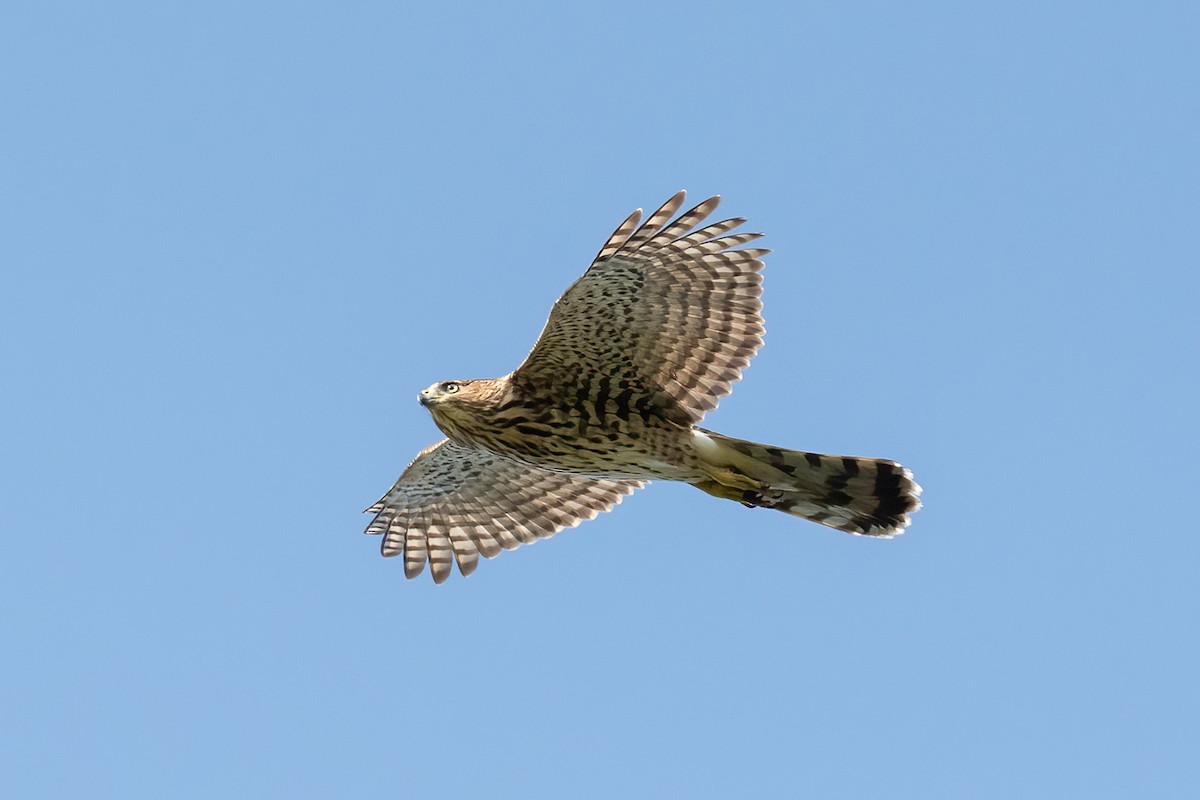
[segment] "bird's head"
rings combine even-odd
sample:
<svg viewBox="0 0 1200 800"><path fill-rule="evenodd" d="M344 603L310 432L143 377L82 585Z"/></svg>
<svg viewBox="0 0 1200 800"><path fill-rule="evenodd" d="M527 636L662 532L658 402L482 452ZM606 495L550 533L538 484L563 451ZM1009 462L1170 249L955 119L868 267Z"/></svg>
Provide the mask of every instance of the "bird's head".
<svg viewBox="0 0 1200 800"><path fill-rule="evenodd" d="M485 419L495 404L499 380L450 380L435 383L422 391L418 397L419 402L428 409L439 427L449 435L459 438L467 438L467 432L478 425L476 421Z"/></svg>
<svg viewBox="0 0 1200 800"><path fill-rule="evenodd" d="M419 402L433 413L437 410L443 410L461 404L473 394L471 387L475 384L475 381L467 380L438 381L420 392L418 398Z"/></svg>
<svg viewBox="0 0 1200 800"><path fill-rule="evenodd" d="M439 428L449 435L458 433L460 425L455 422L460 420L470 403L467 399L472 393L471 388L474 382L467 380L438 381L420 392L418 399L421 405L429 410Z"/></svg>

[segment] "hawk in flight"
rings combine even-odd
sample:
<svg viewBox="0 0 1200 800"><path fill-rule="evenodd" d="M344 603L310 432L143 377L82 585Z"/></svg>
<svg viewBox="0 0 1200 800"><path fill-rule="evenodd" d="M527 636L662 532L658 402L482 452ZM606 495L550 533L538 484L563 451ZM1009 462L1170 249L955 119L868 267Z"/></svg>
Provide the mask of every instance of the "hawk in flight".
<svg viewBox="0 0 1200 800"><path fill-rule="evenodd" d="M610 236L584 275L555 303L542 334L522 366L501 378L441 381L420 392L419 399L447 438L423 450L384 496L367 511L376 514L366 533L381 534L383 556L403 556L406 577L417 577L428 563L434 582L446 581L455 562L464 576L474 572L480 559L542 539L606 511L651 479L683 481L717 497L784 512L853 534L888 537L901 533L919 504L920 489L908 470L893 461L802 452L735 439L698 427L702 419L731 388L762 344L761 259L769 250L742 247L762 234L731 232L746 220L739 218L703 224L720 202L713 197L673 219L686 197L682 190L640 224L641 210L633 212Z"/></svg>

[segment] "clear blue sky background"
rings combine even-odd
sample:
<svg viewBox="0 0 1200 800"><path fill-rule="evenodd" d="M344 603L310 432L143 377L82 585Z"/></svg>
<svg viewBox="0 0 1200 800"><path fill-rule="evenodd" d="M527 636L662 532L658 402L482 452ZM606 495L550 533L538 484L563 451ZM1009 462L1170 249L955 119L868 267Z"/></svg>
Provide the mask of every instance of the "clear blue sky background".
<svg viewBox="0 0 1200 800"><path fill-rule="evenodd" d="M1200 14L1193 3L616 3L591 6L369 3L11 3L0 18L2 336L0 793L7 797L1011 797L1194 796L1198 786L1198 462ZM380 556L361 512L438 433L414 394L436 379L503 375L527 353L551 305L630 209L658 204L679 188L725 195L722 210L767 233L766 348L709 426L793 448L898 458L916 471L927 505L901 540L869 542L662 483L631 497L615 512L438 587ZM732 539L745 554L733 567L718 556Z"/></svg>

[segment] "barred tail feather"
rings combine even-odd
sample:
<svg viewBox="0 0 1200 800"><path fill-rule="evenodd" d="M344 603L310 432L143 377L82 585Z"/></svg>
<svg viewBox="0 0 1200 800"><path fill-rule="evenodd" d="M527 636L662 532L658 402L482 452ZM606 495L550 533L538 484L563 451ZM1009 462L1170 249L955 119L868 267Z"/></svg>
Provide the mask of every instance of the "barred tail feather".
<svg viewBox="0 0 1200 800"><path fill-rule="evenodd" d="M793 451L732 438L697 428L694 432L696 451L708 480L695 483L697 487L716 496L739 501L748 506L772 508L850 533L886 538L900 534L910 524L910 515L920 508L920 486L914 482L911 472L893 461Z"/></svg>

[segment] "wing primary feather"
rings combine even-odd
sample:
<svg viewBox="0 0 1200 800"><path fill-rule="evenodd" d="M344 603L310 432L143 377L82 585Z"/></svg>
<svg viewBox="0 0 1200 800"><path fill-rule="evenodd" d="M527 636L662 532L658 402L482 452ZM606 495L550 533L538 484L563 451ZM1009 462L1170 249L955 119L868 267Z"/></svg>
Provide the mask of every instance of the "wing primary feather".
<svg viewBox="0 0 1200 800"><path fill-rule="evenodd" d="M634 232L620 249L618 253L627 253L635 251L652 238L662 229L681 206L686 196L686 190L680 190L661 206Z"/></svg>
<svg viewBox="0 0 1200 800"><path fill-rule="evenodd" d="M406 530L408 523L407 516L402 513L394 516L388 525L381 543L381 552L384 557L394 557L404 552L406 539Z"/></svg>
<svg viewBox="0 0 1200 800"><path fill-rule="evenodd" d="M687 234L694 227L710 215L720 204L720 195L714 195L686 212L669 225L665 227L646 244L646 248L652 249L662 246Z"/></svg>
<svg viewBox="0 0 1200 800"><path fill-rule="evenodd" d="M494 524L494 517L490 517L477 507L464 511L464 515L472 522L472 537L481 555L487 558L491 558L498 554L502 548L500 542L495 536L489 523Z"/></svg>
<svg viewBox="0 0 1200 800"><path fill-rule="evenodd" d="M453 550L448 531L439 519L430 529L427 535L428 559L432 580L437 584L443 583L451 575L453 560Z"/></svg>
<svg viewBox="0 0 1200 800"><path fill-rule="evenodd" d="M610 236L594 259L593 264L607 259L619 251L639 224L644 210L638 208L626 218Z"/></svg>
<svg viewBox="0 0 1200 800"><path fill-rule="evenodd" d="M452 547L454 560L463 576L469 575L476 568L479 554L472 537L473 519L468 515L464 515L464 519L454 521L447 526L447 534Z"/></svg>
<svg viewBox="0 0 1200 800"><path fill-rule="evenodd" d="M411 579L416 577L424 570L428 553L426 531L430 523L430 515L428 509L423 509L418 517L411 520L404 535L403 561L406 578Z"/></svg>
<svg viewBox="0 0 1200 800"><path fill-rule="evenodd" d="M674 251L684 251L693 246L721 236L745 223L747 219L739 217L717 222L697 230L670 243L669 248Z"/></svg>

